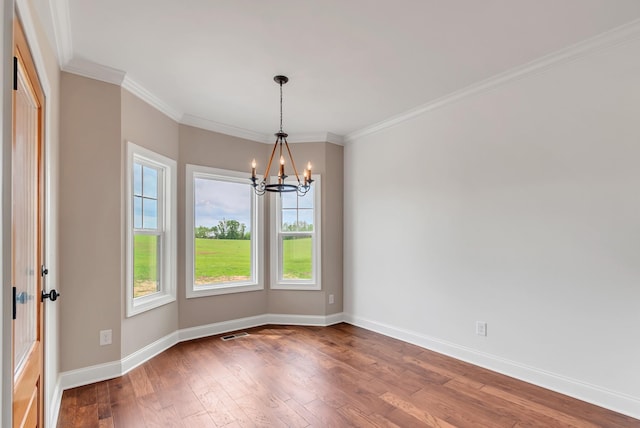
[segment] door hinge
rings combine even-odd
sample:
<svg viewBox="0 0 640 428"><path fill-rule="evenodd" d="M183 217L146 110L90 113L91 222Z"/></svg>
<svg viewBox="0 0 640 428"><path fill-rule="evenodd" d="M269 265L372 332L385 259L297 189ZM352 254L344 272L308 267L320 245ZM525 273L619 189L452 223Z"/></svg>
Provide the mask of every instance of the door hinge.
<svg viewBox="0 0 640 428"><path fill-rule="evenodd" d="M13 60L13 89L17 91L18 89L18 59L14 55Z"/></svg>
<svg viewBox="0 0 640 428"><path fill-rule="evenodd" d="M14 287L12 287L12 294L13 298L12 309L12 318L14 321L17 317L17 289L14 285Z"/></svg>
<svg viewBox="0 0 640 428"><path fill-rule="evenodd" d="M47 275L48 275L49 271L47 267L45 265L41 265L41 276L43 277Z"/></svg>

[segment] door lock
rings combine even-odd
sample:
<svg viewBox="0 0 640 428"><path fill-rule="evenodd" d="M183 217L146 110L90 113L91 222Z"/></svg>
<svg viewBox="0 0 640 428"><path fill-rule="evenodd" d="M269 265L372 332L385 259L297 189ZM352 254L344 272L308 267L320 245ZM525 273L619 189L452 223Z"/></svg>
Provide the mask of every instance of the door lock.
<svg viewBox="0 0 640 428"><path fill-rule="evenodd" d="M41 296L41 301L43 301L48 298L49 299L53 302L54 301L58 299L56 298L60 297L60 295L55 289L52 289L49 293L45 293L43 289Z"/></svg>

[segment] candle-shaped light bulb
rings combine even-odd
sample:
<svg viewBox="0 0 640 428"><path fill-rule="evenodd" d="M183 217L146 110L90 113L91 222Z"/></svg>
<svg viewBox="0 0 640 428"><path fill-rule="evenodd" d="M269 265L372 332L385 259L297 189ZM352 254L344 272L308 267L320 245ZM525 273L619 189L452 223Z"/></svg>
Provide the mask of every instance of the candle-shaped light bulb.
<svg viewBox="0 0 640 428"><path fill-rule="evenodd" d="M256 176L256 167L257 165L255 159L253 159L251 164L252 168L252 178L255 178Z"/></svg>
<svg viewBox="0 0 640 428"><path fill-rule="evenodd" d="M283 156L281 154L280 161L280 166L278 176L282 178L285 174L284 173L284 167L285 161Z"/></svg>
<svg viewBox="0 0 640 428"><path fill-rule="evenodd" d="M308 176L309 180L311 180L311 176L312 166L310 162L308 162L307 167L308 172Z"/></svg>

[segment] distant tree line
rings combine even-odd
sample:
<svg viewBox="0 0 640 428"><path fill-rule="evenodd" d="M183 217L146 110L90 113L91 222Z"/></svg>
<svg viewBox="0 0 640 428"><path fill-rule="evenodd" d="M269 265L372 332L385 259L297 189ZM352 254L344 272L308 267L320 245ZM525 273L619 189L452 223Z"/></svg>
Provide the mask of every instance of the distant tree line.
<svg viewBox="0 0 640 428"><path fill-rule="evenodd" d="M195 229L195 238L212 239L241 240L247 240L251 239L250 233L247 229L246 225L236 220L231 219L231 220L224 219L219 221L218 225L210 227L202 226L197 226Z"/></svg>
<svg viewBox="0 0 640 428"><path fill-rule="evenodd" d="M299 221L301 222L289 223L284 223L282 226L282 230L285 231L290 231L288 232L297 231L301 232L304 231L313 231L313 224L310 224L304 221Z"/></svg>
<svg viewBox="0 0 640 428"><path fill-rule="evenodd" d="M197 226L195 229L195 238L208 239L242 240L250 240L251 236L245 224L233 219L230 220L224 219L219 221L218 225L210 227L202 226ZM304 221L289 224L291 223L284 223L281 230L285 231L294 232L313 231L313 225ZM293 237L287 237L287 238L291 239Z"/></svg>

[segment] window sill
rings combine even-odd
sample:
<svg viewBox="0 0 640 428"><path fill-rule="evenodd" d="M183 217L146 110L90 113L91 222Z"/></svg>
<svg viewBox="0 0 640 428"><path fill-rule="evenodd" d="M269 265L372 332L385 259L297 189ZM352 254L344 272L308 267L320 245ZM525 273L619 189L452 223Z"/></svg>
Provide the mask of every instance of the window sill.
<svg viewBox="0 0 640 428"><path fill-rule="evenodd" d="M264 286L260 284L248 284L244 285L232 284L223 284L219 285L214 285L198 287L198 289L191 288L187 290L186 299L227 294L239 293L263 290Z"/></svg>
<svg viewBox="0 0 640 428"><path fill-rule="evenodd" d="M271 288L273 290L292 290L313 291L318 291L322 289L321 284L317 283L288 282L279 282L272 285Z"/></svg>
<svg viewBox="0 0 640 428"><path fill-rule="evenodd" d="M142 297L138 299L134 299L132 304L127 309L127 318L143 313L156 308L176 301L176 296L169 294L162 294L158 293L157 295L153 295Z"/></svg>

